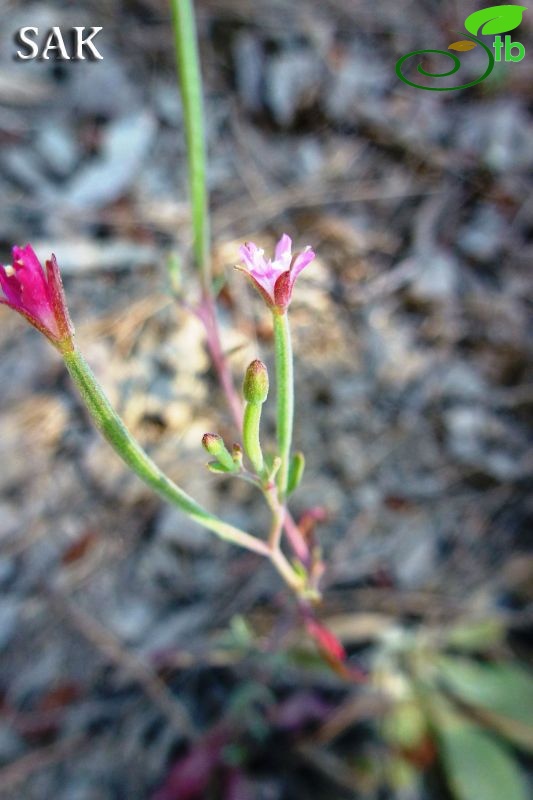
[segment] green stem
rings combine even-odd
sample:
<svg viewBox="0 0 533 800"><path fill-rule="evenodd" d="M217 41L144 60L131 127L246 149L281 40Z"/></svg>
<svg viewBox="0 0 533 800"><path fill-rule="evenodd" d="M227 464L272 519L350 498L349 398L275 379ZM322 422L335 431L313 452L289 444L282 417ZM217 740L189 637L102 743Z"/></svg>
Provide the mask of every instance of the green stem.
<svg viewBox="0 0 533 800"><path fill-rule="evenodd" d="M260 443L260 437L259 435L262 404L248 402L245 407L243 422L243 442L245 451L251 462L258 476L261 477L264 470L264 460Z"/></svg>
<svg viewBox="0 0 533 800"><path fill-rule="evenodd" d="M277 490L275 484L271 488L269 487L264 490L264 495L272 513L272 519L268 542L270 547L273 552L279 550L281 541L285 512L284 506L280 503Z"/></svg>
<svg viewBox="0 0 533 800"><path fill-rule="evenodd" d="M206 152L202 92L202 82L199 59L194 9L192 0L170 0L172 20L177 58L178 77L182 99L192 212L192 219L194 235L194 253L197 266L200 271L204 290L209 296L212 292L211 281L210 246L208 195L206 180Z"/></svg>
<svg viewBox="0 0 533 800"><path fill-rule="evenodd" d="M206 510L161 471L126 428L121 419L115 411L81 354L75 350L63 354L66 366L81 395L83 401L96 425L106 439L129 468L149 486L170 502L178 507L194 521L207 528L223 539L264 556L271 556L267 545L255 537L221 520Z"/></svg>
<svg viewBox="0 0 533 800"><path fill-rule="evenodd" d="M287 313L274 310L273 315L275 354L277 405L277 435L278 453L282 461L277 477L277 481L281 499L285 498L287 487L293 424L294 404L293 361L290 331Z"/></svg>

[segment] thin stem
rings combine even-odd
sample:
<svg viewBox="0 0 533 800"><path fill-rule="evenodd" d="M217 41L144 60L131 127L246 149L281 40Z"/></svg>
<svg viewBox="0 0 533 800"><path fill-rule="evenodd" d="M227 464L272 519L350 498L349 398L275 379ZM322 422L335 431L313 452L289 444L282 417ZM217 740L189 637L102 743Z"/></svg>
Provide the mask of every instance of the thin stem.
<svg viewBox="0 0 533 800"><path fill-rule="evenodd" d="M200 271L204 292L211 296L212 288L210 249L210 230L208 193L206 179L206 151L202 91L202 82L199 59L195 18L192 0L170 0L177 61L178 77L182 99L192 212L192 219L194 235L194 254L197 267Z"/></svg>
<svg viewBox="0 0 533 800"><path fill-rule="evenodd" d="M78 351L63 354L66 366L81 395L85 405L99 430L130 469L147 484L167 500L178 507L193 520L212 531L221 538L263 556L269 556L270 552L267 545L255 537L221 520L206 510L161 471L127 429L113 408L89 367Z"/></svg>
<svg viewBox="0 0 533 800"><path fill-rule="evenodd" d="M236 390L227 359L222 347L214 300L209 293L205 293L201 303L197 310L197 315L205 328L207 347L220 385L225 395L227 404L239 433L242 426L243 413L241 400Z"/></svg>
<svg viewBox="0 0 533 800"><path fill-rule="evenodd" d="M280 503L276 486L272 484L263 488L264 496L272 514L272 519L268 542L269 546L272 551L278 550L280 546L282 532L284 524L285 512L284 506Z"/></svg>
<svg viewBox="0 0 533 800"><path fill-rule="evenodd" d="M287 539L295 555L302 564L309 567L310 558L310 554L308 545L298 526L291 515L288 510L286 510L283 522L284 528L287 535Z"/></svg>
<svg viewBox="0 0 533 800"><path fill-rule="evenodd" d="M246 403L245 408L242 431L243 433L243 443L245 451L253 466L258 476L261 476L264 470L264 460L259 436L262 405L257 403Z"/></svg>
<svg viewBox="0 0 533 800"><path fill-rule="evenodd" d="M270 559L272 563L284 580L293 590L298 596L302 596L305 590L305 579L297 574L279 547L271 551L270 555Z"/></svg>
<svg viewBox="0 0 533 800"><path fill-rule="evenodd" d="M190 196L191 200L195 263L201 274L202 298L199 316L204 324L210 356L237 428L240 432L242 421L242 406L235 388L227 360L222 347L213 294L211 265L209 203L206 173L207 163L201 75L193 0L170 0L177 59L178 77L182 99L187 154Z"/></svg>
<svg viewBox="0 0 533 800"><path fill-rule="evenodd" d="M277 435L278 453L282 461L277 477L277 482L280 494L280 499L284 500L286 494L292 437L294 406L293 363L291 340L287 312L273 312L277 402Z"/></svg>

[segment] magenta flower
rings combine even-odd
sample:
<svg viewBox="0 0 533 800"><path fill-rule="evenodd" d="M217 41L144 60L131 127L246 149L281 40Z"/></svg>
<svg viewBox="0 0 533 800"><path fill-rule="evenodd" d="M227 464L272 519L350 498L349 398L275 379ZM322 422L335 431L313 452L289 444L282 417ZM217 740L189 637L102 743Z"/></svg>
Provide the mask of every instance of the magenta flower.
<svg viewBox="0 0 533 800"><path fill-rule="evenodd" d="M290 303L294 284L299 274L314 258L316 254L307 246L303 251L292 254L292 240L287 234L283 234L276 246L273 260L264 258L264 251L251 242L241 246L239 251L245 267L238 266L250 279L270 307L285 311Z"/></svg>
<svg viewBox="0 0 533 800"><path fill-rule="evenodd" d="M35 327L39 330L61 351L72 350L74 346L72 340L74 331L66 305L62 282L56 259L54 255L47 262L44 270L31 246L22 248L15 246L12 251L13 265L0 265L0 287L4 296L0 296L0 302L8 306L22 315Z"/></svg>

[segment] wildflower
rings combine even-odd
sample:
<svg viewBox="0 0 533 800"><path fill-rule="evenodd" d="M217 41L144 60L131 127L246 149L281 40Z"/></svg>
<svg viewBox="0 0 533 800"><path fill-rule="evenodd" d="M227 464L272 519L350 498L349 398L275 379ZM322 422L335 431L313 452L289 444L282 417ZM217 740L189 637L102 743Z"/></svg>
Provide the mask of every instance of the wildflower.
<svg viewBox="0 0 533 800"><path fill-rule="evenodd" d="M292 254L292 240L287 234L283 234L276 246L273 260L265 258L264 251L251 242L241 246L239 252L245 267L236 267L245 272L270 307L284 312L290 304L294 284L299 274L314 258L315 254L308 245L302 252Z"/></svg>
<svg viewBox="0 0 533 800"><path fill-rule="evenodd" d="M39 330L62 352L74 350L72 339L74 332L67 308L59 269L54 255L47 261L44 270L30 244L23 248L15 246L12 251L13 259L12 265L0 265L0 287L3 293L3 298L0 294L0 301L25 317L33 326Z"/></svg>

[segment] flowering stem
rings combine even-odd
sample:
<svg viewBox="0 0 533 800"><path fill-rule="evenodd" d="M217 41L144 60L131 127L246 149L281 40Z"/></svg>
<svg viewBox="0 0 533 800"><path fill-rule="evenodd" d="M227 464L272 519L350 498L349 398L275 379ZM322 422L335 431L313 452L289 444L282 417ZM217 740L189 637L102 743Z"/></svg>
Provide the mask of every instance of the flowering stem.
<svg viewBox="0 0 533 800"><path fill-rule="evenodd" d="M288 472L292 437L294 404L293 367L293 361L290 331L287 313L275 309L273 313L276 376L277 408L277 433L278 453L281 459L281 465L277 477L277 481L281 499L285 498L287 488Z"/></svg>
<svg viewBox="0 0 533 800"><path fill-rule="evenodd" d="M171 12L177 58L178 77L182 99L191 201L194 238L194 253L197 267L200 271L203 288L208 295L212 294L211 277L210 244L208 196L206 181L206 153L202 93L202 83L199 59L195 18L192 0L170 0Z"/></svg>
<svg viewBox="0 0 533 800"><path fill-rule="evenodd" d="M220 337L220 333L216 313L215 303L211 294L206 292L196 312L205 329L207 347L220 385L224 393L228 407L232 415L237 431L241 430L243 414L241 401L235 387L227 359L224 353Z"/></svg>
<svg viewBox="0 0 533 800"><path fill-rule="evenodd" d="M130 469L147 484L167 500L178 507L193 520L207 528L223 539L263 556L270 557L270 550L265 543L253 536L221 520L206 510L161 471L126 428L121 419L113 408L89 367L78 351L64 353L63 357L67 368L80 393L85 405L99 430Z"/></svg>
<svg viewBox="0 0 533 800"><path fill-rule="evenodd" d="M242 423L242 408L222 346L213 295L211 268L209 202L206 175L206 149L202 92L202 80L199 59L194 8L192 0L170 0L177 58L178 76L182 100L183 110L194 238L194 258L201 275L202 295L198 315L204 325L209 353L216 373L236 426L239 431Z"/></svg>

